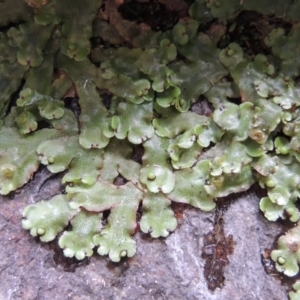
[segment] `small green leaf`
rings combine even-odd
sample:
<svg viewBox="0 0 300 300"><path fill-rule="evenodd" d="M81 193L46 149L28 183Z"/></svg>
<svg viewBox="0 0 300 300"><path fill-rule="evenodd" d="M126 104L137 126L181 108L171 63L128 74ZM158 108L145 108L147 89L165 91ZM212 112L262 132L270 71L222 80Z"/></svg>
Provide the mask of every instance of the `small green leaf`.
<svg viewBox="0 0 300 300"><path fill-rule="evenodd" d="M227 173L229 174L224 173L221 175L211 176L207 182L204 186L206 192L216 198L220 197L224 197L230 194L248 190L252 185L254 183L254 179L250 165L245 165L240 169L238 173Z"/></svg>
<svg viewBox="0 0 300 300"><path fill-rule="evenodd" d="M134 144L139 144L152 137L154 133L154 129L152 125L153 111L152 103L134 104L122 102L117 106L117 115L112 116L111 125L114 130L114 135L119 139L123 139L127 137L130 142Z"/></svg>
<svg viewBox="0 0 300 300"><path fill-rule="evenodd" d="M15 121L19 128L19 132L22 134L27 134L34 131L38 128L37 119L31 112L25 111L16 117Z"/></svg>
<svg viewBox="0 0 300 300"><path fill-rule="evenodd" d="M10 128L3 126L0 130L1 141L0 146L0 194L6 195L10 192L13 191L22 186L29 181L32 176L37 170L39 166L39 158L35 151L38 145L45 139L49 139L57 137L60 133L54 129L44 129L25 136L21 136L16 129Z"/></svg>
<svg viewBox="0 0 300 300"><path fill-rule="evenodd" d="M102 213L92 213L84 210L80 210L78 214L70 221L72 228L70 231L65 231L59 239L58 243L60 247L64 250L64 255L67 257L75 257L79 260L92 256L95 245L93 242L93 236L100 232L102 227Z"/></svg>
<svg viewBox="0 0 300 300"><path fill-rule="evenodd" d="M170 206L171 201L167 199L165 195L161 193L152 193L148 192L143 200L143 215L140 224L141 230L145 233L150 233L151 237L155 238L160 237L165 237L169 235L169 233L175 230L177 226L177 221L174 215L173 211Z"/></svg>
<svg viewBox="0 0 300 300"><path fill-rule="evenodd" d="M99 234L95 235L93 240L95 245L99 247L97 251L100 255L107 255L108 253L110 259L114 262L119 262L121 258L126 256L131 258L136 252L136 242L130 237L134 232L136 228L136 212L138 208L139 203L141 200L141 193L137 193L133 194L129 191L124 193L123 193L118 204L114 205L111 210L106 227ZM122 188L123 186L119 187Z"/></svg>
<svg viewBox="0 0 300 300"><path fill-rule="evenodd" d="M173 191L167 195L168 199L169 199L175 202L191 204L193 206L201 209L205 211L210 211L214 209L215 205L214 197L207 193L204 188L205 182L209 179L210 161L208 160L204 160L197 163L194 167L177 171L175 173L176 179L175 186Z"/></svg>
<svg viewBox="0 0 300 300"><path fill-rule="evenodd" d="M300 244L300 227L296 226L291 229L284 235L279 238L278 243L278 250L272 250L271 255L272 260L276 263L276 269L281 272L290 277L294 276L299 272L300 254L299 246Z"/></svg>
<svg viewBox="0 0 300 300"><path fill-rule="evenodd" d="M101 98L97 92L96 87L90 80L86 80L86 82L77 85L77 90L79 97L79 103L81 107L81 112L79 120L81 129L79 137L79 142L84 148L88 149L93 148L97 148L101 149L107 146L109 139L113 136L113 132L109 125L108 113L102 102Z"/></svg>
<svg viewBox="0 0 300 300"><path fill-rule="evenodd" d="M54 240L57 235L65 228L75 212L70 209L67 199L65 195L58 195L47 201L43 200L35 204L29 205L24 209L22 214L24 219L22 221L22 225L24 229L29 230L32 236L39 236L41 241L48 242Z"/></svg>
<svg viewBox="0 0 300 300"><path fill-rule="evenodd" d="M168 160L167 150L169 142L167 139L158 137L156 134L151 139L147 140L144 144L145 152L142 158L143 162L143 166L140 172L140 178L141 182L147 186L148 190L154 193L162 192L164 193L168 193L172 191L174 187L175 183L175 177L172 171L172 167Z"/></svg>

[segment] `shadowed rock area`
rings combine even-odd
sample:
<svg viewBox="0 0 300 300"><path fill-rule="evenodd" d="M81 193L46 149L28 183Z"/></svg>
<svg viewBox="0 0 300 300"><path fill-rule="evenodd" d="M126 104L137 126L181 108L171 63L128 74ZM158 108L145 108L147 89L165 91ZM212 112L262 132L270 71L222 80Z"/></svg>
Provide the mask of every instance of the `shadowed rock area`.
<svg viewBox="0 0 300 300"><path fill-rule="evenodd" d="M153 299L157 300L172 299L236 300L240 299L247 300L261 299L280 300L287 299L286 287L282 286L278 274L267 275L262 262L262 254L266 248L271 248L277 235L281 232L281 225L267 222L259 211L257 197L253 191L245 193L235 199L222 213L224 236L231 235L234 242L233 253L227 257L229 262L224 268L224 283L213 291L208 289L204 273L205 260L202 256L205 236L214 229L216 211L211 213L204 213L199 210L184 206L175 208L179 224L179 228L166 239L153 239L139 232L135 234L138 250L136 255L117 264L110 262L107 257L94 256L79 263L75 260L63 258L61 250L57 250L55 243L43 244L21 228L21 213L25 205L44 199L61 192L63 188L60 184L60 178L54 177L43 168L29 184L13 196L0 198L0 237L1 247L0 276L1 283L0 300L69 299L83 300L104 299Z"/></svg>

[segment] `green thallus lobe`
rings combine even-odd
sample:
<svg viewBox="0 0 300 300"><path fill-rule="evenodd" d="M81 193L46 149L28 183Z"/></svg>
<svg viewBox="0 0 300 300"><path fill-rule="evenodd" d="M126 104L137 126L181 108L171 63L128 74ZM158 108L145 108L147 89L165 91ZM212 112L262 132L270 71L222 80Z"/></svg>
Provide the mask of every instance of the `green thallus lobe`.
<svg viewBox="0 0 300 300"><path fill-rule="evenodd" d="M93 23L101 4L97 1L65 1L51 0L47 2L33 1L34 9L19 0L0 2L8 14L0 22L1 26L23 22L0 34L0 48L4 55L0 59L0 80L4 83L0 100L0 112L2 119L0 130L0 193L5 195L24 185L42 163L53 173L64 172L63 183L68 183L65 195L57 195L48 200L27 206L23 212L23 227L46 243L60 234L59 243L66 256L81 259L92 254L96 246L100 255L107 255L116 262L125 256L133 256L137 250L133 236L136 226L136 213L140 203L144 211L139 228L154 237L165 236L176 229L177 223L170 205L171 201L187 203L209 212L215 207L217 198L248 189L256 181L268 192L260 201L260 207L267 219L274 221L280 218L296 222L300 219L297 204L300 191L300 142L299 125L300 89L295 80L299 73L299 54L300 27L297 22L300 14L298 4L277 5L271 9L267 1L253 5L254 1L208 1L196 0L189 10L190 19L182 21L166 32L156 32L121 18L114 2L107 4L107 11L115 23L99 18ZM248 55L237 41L218 49L218 39L198 31L199 26L208 21L235 17L241 10L253 10L266 14L284 15L284 20L293 24L289 32L270 23L261 39L270 54ZM298 273L300 234L297 225L278 240L278 248L271 253L277 269L290 277ZM65 105L63 99L71 89L76 91L81 111L78 119ZM202 96L213 106L210 114L196 113L189 109ZM8 110L10 97L20 86L23 79L25 83L15 106ZM112 46L108 48L91 46L91 37L99 38ZM131 159L136 148L142 145L144 149L139 163ZM102 227L103 211L109 209L110 213L106 225ZM118 187L114 181L120 175L126 180ZM110 94L109 105L105 104L104 90ZM242 98L242 104L227 100ZM72 231L64 231L69 223Z"/></svg>

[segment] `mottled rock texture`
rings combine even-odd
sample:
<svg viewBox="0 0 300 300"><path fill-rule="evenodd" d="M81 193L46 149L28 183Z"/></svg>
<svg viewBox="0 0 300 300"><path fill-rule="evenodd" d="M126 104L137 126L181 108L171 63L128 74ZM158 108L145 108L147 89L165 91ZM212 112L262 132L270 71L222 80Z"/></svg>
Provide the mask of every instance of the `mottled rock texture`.
<svg viewBox="0 0 300 300"><path fill-rule="evenodd" d="M227 300L251 300L260 299L280 300L287 299L286 287L281 284L278 274L267 275L262 262L262 253L273 245L275 238L281 231L281 225L267 222L258 209L258 198L252 190L236 197L221 209L208 214L196 209L180 206L174 207L179 223L179 228L166 239L153 239L139 231L134 235L138 245L138 253L133 257L116 264L109 261L107 257L94 256L80 263L64 258L54 243L44 244L33 238L20 226L22 209L29 203L48 198L63 190L59 178L52 177L46 170L41 170L27 186L11 197L0 197L0 239L1 245L0 256L0 279L1 283L0 300L19 300L74 299L78 300L119 299L149 299ZM221 287L211 291L207 288L208 283L204 275L205 260L202 253L215 250L203 249L205 237L215 228L216 219L222 220L225 238L232 234L232 239L235 244L232 255L228 255L229 262L224 269L225 280ZM211 268L213 276L219 273L213 273L214 264ZM217 253L211 253L217 257ZM218 213L218 218L214 216Z"/></svg>

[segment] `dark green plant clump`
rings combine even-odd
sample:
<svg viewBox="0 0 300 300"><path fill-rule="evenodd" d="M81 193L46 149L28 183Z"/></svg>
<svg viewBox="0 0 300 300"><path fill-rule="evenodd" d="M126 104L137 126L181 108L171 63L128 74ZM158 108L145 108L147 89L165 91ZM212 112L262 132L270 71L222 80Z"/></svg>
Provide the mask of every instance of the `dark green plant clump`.
<svg viewBox="0 0 300 300"><path fill-rule="evenodd" d="M132 236L136 229L137 208L142 207L142 216L139 225L142 231L154 237L165 237L176 228L177 222L170 205L172 201L190 204L205 211L213 210L218 198L249 189L256 181L268 194L259 201L260 208L268 220L288 219L296 224L299 219L298 199L300 194L300 16L300 1L248 0L196 0L177 22L162 32L144 23L123 19L121 1L21 0L5 0L0 3L0 85L1 89L0 102L0 193L5 195L23 186L42 163L53 173L64 172L65 193L26 207L23 213L23 227L46 243L60 236L58 242L67 257L82 259L93 254L95 248L100 255L107 255L116 263L124 256L132 257L136 251L136 244ZM279 239L278 247L271 255L278 271L290 276L298 274L300 259L300 227L296 226ZM255 35L247 36L238 19L247 15L258 16L251 24ZM78 98L80 110L73 112L66 106L66 98L71 95ZM137 148L142 149L141 161L132 158ZM299 283L295 283L295 292L290 293L291 299L296 299ZM107 221L103 223L104 211L110 211ZM210 109L198 109L205 102ZM17 92L18 98L15 103L11 100ZM233 36L240 37L232 43ZM72 229L64 231L69 224Z"/></svg>

